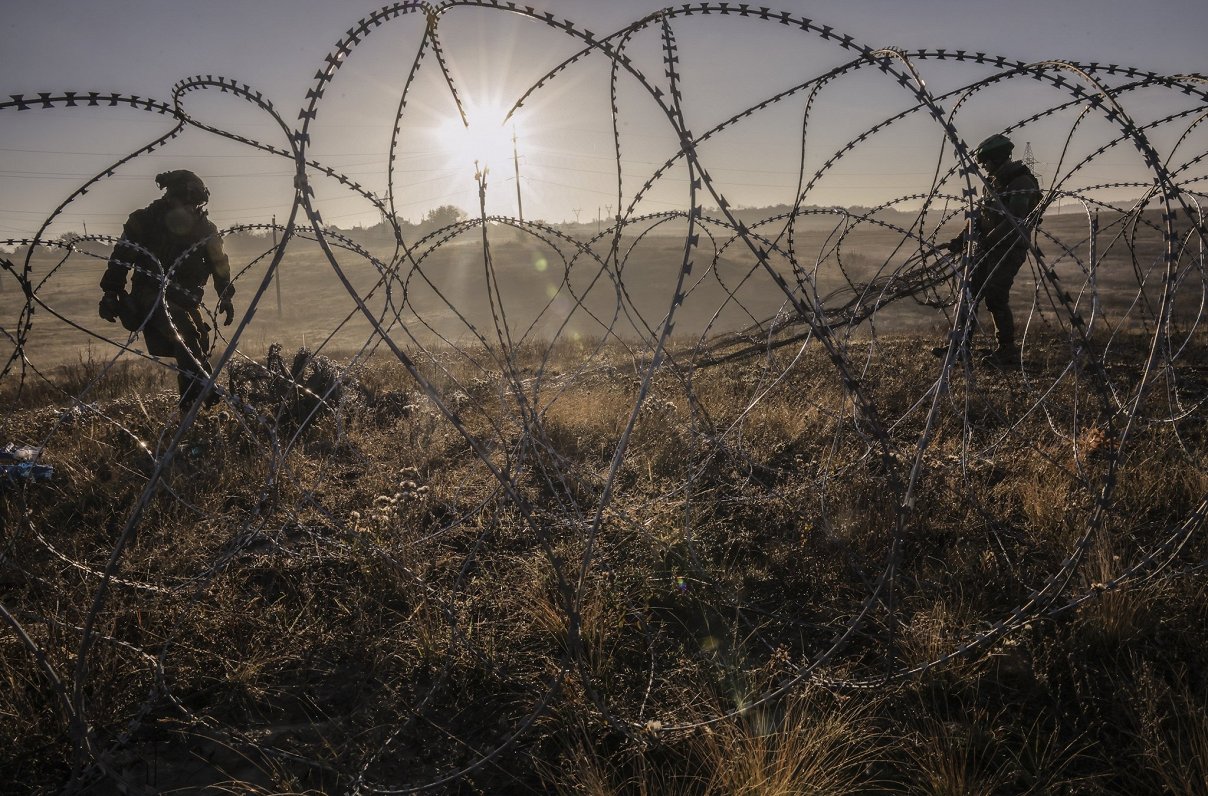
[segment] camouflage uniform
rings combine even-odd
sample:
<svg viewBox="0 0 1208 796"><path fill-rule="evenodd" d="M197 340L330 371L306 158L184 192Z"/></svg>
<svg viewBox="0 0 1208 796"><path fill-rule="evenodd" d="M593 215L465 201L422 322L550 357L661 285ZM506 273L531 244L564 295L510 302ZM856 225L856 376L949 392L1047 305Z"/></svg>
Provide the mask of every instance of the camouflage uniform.
<svg viewBox="0 0 1208 796"><path fill-rule="evenodd" d="M220 297L220 309L226 312L228 325L232 316L230 267L215 226L201 206L209 196L200 180L190 172L178 171L159 175L156 182L168 189L166 195L130 215L124 227L122 238L114 249L100 284L107 297L116 293L124 304L123 323L137 328L141 325L148 351L155 356L173 356L177 362L181 406L188 406L197 398L205 378L213 372L208 358L210 328L199 309L206 283L211 275ZM124 296L127 271L134 267L129 298Z"/></svg>
<svg viewBox="0 0 1208 796"><path fill-rule="evenodd" d="M988 147L992 156L996 148L1000 157L988 174L988 184L978 205L974 259L969 275L969 284L973 297L973 307L983 299L993 319L998 347L996 354L1001 358L1017 357L1013 315L1009 306L1009 294L1015 277L1025 261L1028 252L1031 232L1036 220L1031 217L1041 199L1039 184L1032 172L1021 162L1009 160L1010 142L1002 136L993 136L978 148L979 157ZM961 250L965 243L967 233L963 233L946 246L953 251ZM967 317L961 317L961 327L967 329Z"/></svg>

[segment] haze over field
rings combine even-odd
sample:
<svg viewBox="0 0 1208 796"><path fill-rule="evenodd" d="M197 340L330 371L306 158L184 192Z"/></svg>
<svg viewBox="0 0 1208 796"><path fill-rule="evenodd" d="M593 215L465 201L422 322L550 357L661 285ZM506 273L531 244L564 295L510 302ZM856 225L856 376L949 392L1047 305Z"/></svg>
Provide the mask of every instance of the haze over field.
<svg viewBox="0 0 1208 796"><path fill-rule="evenodd" d="M638 241L628 232L622 246L628 253L618 281L616 268L606 265L610 237L600 242L588 253L562 258L554 247L500 223L489 230L492 269L499 279L498 300L517 342L545 343L558 336L595 341L614 333L629 341L641 340L662 324L678 273L685 224L675 218L655 228ZM356 293L365 298L375 317L387 317L391 338L409 346L413 337L424 345L475 344L474 330L490 327L491 311L480 232L471 229L425 257L420 264L382 270L393 250L381 236L354 229L351 237L379 259L377 265L345 250L338 255ZM241 348L255 358L274 342L300 346L325 345L346 355L375 338L373 329L314 241L296 239L260 301ZM1084 212L1049 217L1041 228L1073 253L1062 257L1057 243L1048 245L1054 269L1114 324L1134 325L1144 323L1134 304L1139 292L1133 257L1148 271L1161 267L1163 242L1157 227L1142 227L1129 244L1112 233L1127 217L1105 210L1097 218L1105 230L1093 276L1083 269L1089 243L1088 220ZM719 254L701 250L701 266L677 315L675 336L680 344L733 332L788 311L783 294L740 246L718 239ZM38 294L49 311L39 318L26 343L41 367L75 365L84 347L99 356L102 343L72 324L80 322L91 333L125 343L126 333L92 316L107 248L84 245L98 256L73 256L67 266L45 252L36 259L33 271L36 280L52 274ZM810 272L819 295L836 305L860 296L859 285L900 268L915 252L903 250L900 233L882 227L862 228L846 236L836 252L832 238L845 222L842 214L802 218L796 243L800 251L816 252ZM871 331L941 337L951 318L942 308L886 294L885 307L869 322L846 331L860 338ZM260 233L233 236L226 244L244 301L264 278L273 236ZM1030 267L1017 280L1020 312L1045 311L1045 298ZM1175 320L1181 326L1194 320L1199 297L1186 290L1179 296ZM930 296L934 301L951 301L952 281ZM16 305L21 297L12 291L0 295L3 306ZM1151 301L1160 293L1160 280L1150 280ZM227 331L212 321L219 335L219 349ZM793 279L792 268L782 267L784 276Z"/></svg>
<svg viewBox="0 0 1208 796"><path fill-rule="evenodd" d="M729 331L770 319L790 297L771 276L790 276L800 302L910 265L962 223L961 208L982 177L961 175L962 150L994 131L1008 130L1049 191L1049 210L1080 211L1087 224L1101 201L1162 215L1163 189L1173 178L1191 191L1169 205L1190 212L1206 131L1193 123L1197 100L1152 76L1191 72L1180 40L1194 37L1190 4L1172 1L1146 7L1022 4L979 9L938 0L904 6L877 0L785 16L751 7L681 11L666 30L646 16L658 6L644 2L592 3L563 1L550 8L551 18L472 4L442 10L438 48L428 45L420 6L363 7L372 20L358 33L356 6L244 4L135 3L105 7L73 2L11 4L5 23L13 34L0 148L7 160L0 220L10 250L29 251L22 238L118 234L125 215L157 195L151 176L167 168L190 168L207 180L210 212L236 257L241 312L273 259L239 243L238 225L277 223L283 239L297 180L288 145L303 143L311 212L294 219L364 240L390 216L399 219L398 249L381 248L378 267L346 251L339 259L367 287L375 270L399 277L373 299L412 302L396 319L426 344L442 338L463 343L491 324L489 274L478 233L460 228L423 245L434 249L420 268L408 252L431 227L414 226L439 209L560 226L565 263L536 228L519 234L493 223L501 291L520 335L536 320L535 335L652 336L672 306L680 267L701 260L677 326L680 337ZM298 239L283 252L280 316L274 282L247 329L248 354L279 337L309 343L335 332L342 346L359 347L373 331L366 317L336 329L354 303L314 244ZM1144 249L1132 258L1125 236L1095 242L1071 220L1048 249L1056 269L1077 286L1115 284L1127 294L1161 256L1153 226L1140 230ZM604 236L577 258L572 250L621 221L628 236L644 234L643 214L702 212L724 226L761 221L757 208L774 206L789 216L758 228L762 243L724 229L708 230L725 250L685 254L664 236L689 231L682 219L659 225L630 252ZM89 283L97 280L100 262L74 254L44 282L60 251L30 261L40 297L69 323L98 332ZM39 345L24 352L43 368L74 360L90 338L50 317L30 331L15 272L0 275L3 330ZM944 326L948 316L896 300L881 329ZM889 207L891 227L808 209ZM25 101L22 97L117 90L129 101ZM134 158L123 157L172 131L172 114L155 112L150 98L180 109L191 123ZM643 18L630 33L593 52L579 49ZM1110 87L1110 106L1127 109L1127 121L1090 96ZM954 282L927 299L933 305L952 301ZM1155 175L1150 160L1167 162L1171 177ZM582 310L574 310L585 284L594 285Z"/></svg>

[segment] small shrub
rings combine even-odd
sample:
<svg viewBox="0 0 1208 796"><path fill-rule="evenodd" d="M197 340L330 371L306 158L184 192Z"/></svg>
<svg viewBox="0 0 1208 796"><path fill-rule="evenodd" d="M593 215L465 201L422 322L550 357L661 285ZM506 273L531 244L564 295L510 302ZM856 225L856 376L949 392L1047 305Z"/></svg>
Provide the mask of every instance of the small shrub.
<svg viewBox="0 0 1208 796"><path fill-rule="evenodd" d="M277 423L291 430L300 430L322 416L330 413L341 418L350 403L363 395L358 380L344 368L325 356L312 354L306 347L299 348L288 366L284 362L281 343L272 343L262 364L249 360L232 363L227 370L231 392L242 401L273 417Z"/></svg>

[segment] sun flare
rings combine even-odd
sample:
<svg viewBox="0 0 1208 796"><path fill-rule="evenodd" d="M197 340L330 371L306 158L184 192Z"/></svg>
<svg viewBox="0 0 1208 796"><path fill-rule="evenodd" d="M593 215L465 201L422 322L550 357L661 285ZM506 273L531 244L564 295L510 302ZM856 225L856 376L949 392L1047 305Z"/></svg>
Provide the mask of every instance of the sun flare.
<svg viewBox="0 0 1208 796"><path fill-rule="evenodd" d="M440 145L449 164L459 168L499 169L512 162L514 151L515 121L511 120L505 123L506 108L498 105L480 105L466 104L466 124L457 114L445 121L439 129Z"/></svg>

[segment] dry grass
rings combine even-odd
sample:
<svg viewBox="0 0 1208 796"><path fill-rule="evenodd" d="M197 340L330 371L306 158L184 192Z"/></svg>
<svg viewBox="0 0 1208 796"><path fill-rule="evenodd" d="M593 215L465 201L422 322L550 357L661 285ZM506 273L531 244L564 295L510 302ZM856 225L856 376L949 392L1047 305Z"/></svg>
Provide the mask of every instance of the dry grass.
<svg viewBox="0 0 1208 796"><path fill-rule="evenodd" d="M1202 574L1100 592L1076 611L1037 616L996 643L910 680L872 689L793 687L780 699L760 701L860 621L818 673L835 683L939 659L1007 614L1057 571L1084 533L1106 469L1109 437L1086 404L1085 386L1062 382L1046 393L1046 412L1032 411L1037 392L1008 377L954 375L922 458L916 510L895 532L901 474L911 465L925 414L911 405L932 385L934 364L913 340L882 340L861 380L890 430L891 458L883 458L825 356L811 349L782 384L755 402L770 382L752 362L693 373L692 402L674 373L661 371L639 415L606 512L590 537L607 473L639 387L633 356L611 347L581 368L589 343L566 344L551 357L531 346L513 359L523 389L546 379L533 415L517 413L505 382L448 351L419 364L456 407L490 462L512 479L506 490L396 364L371 362L356 373L361 392L303 427L273 409L259 417L227 407L201 414L148 502L99 612L82 692L95 748L110 751L86 781L163 789L206 785L235 792L349 792L357 781L394 786L455 777L443 792L719 794L1203 792L1208 684L1199 665L1208 646ZM37 393L0 384L6 438L46 445L55 480L0 491L0 600L44 657L44 666L7 625L0 640L0 772L30 792L56 791L71 780L72 725L46 671L73 689L79 644L104 566L175 427L173 394L153 369L115 370L90 393L101 412L65 416L63 395L95 381L97 364L86 359ZM1203 423L1137 424L1118 468L1109 510L1064 595L1092 592L1159 547L1208 491ZM1163 576L1205 558L1199 534L1154 560L1172 559ZM897 575L877 600L864 604L894 550Z"/></svg>
<svg viewBox="0 0 1208 796"><path fill-rule="evenodd" d="M1152 775L1162 792L1187 796L1208 794L1208 706L1187 679L1173 685L1152 677L1146 677L1139 683L1140 729L1141 742L1148 765L1144 770Z"/></svg>
<svg viewBox="0 0 1208 796"><path fill-rule="evenodd" d="M791 796L795 794L847 794L878 791L874 774L880 761L876 756L887 740L867 714L867 706L857 706L813 695L788 698L775 707L759 707L703 723L677 739L662 739L656 722L648 726L646 743L608 756L587 742L585 727L574 736L559 768L547 767L546 779L559 794L679 794L759 796ZM726 713L724 702L712 705L717 712Z"/></svg>

